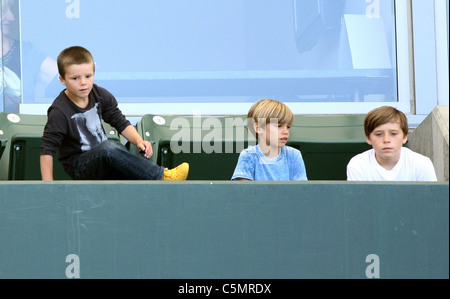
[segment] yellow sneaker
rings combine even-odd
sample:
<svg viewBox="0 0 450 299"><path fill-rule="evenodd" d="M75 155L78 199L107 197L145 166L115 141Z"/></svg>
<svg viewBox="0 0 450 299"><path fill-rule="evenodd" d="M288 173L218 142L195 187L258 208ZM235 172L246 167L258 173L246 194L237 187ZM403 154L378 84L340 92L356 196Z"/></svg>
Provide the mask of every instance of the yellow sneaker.
<svg viewBox="0 0 450 299"><path fill-rule="evenodd" d="M186 180L188 176L189 170L189 164L187 163L183 163L181 164L175 168L171 169L165 168L165 169L162 180Z"/></svg>

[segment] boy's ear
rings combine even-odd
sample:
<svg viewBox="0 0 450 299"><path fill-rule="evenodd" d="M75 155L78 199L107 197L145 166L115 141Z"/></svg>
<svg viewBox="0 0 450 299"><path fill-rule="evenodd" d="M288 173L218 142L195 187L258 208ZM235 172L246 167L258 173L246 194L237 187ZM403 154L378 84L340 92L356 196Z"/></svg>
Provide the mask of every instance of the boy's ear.
<svg viewBox="0 0 450 299"><path fill-rule="evenodd" d="M405 135L403 139L403 145L407 143L408 139L408 135Z"/></svg>
<svg viewBox="0 0 450 299"><path fill-rule="evenodd" d="M372 145L372 143L369 137L370 136L366 136L366 142L370 145Z"/></svg>
<svg viewBox="0 0 450 299"><path fill-rule="evenodd" d="M260 134L261 132L261 128L257 122L254 122L253 126L254 130L257 134Z"/></svg>
<svg viewBox="0 0 450 299"><path fill-rule="evenodd" d="M65 81L63 77L61 76L59 76L59 79L62 84L65 85Z"/></svg>

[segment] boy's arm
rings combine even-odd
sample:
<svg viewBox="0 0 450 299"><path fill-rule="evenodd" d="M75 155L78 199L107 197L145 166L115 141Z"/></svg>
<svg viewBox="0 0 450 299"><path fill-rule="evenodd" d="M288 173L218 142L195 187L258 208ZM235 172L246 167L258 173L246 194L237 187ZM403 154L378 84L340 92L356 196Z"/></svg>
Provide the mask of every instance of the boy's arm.
<svg viewBox="0 0 450 299"><path fill-rule="evenodd" d="M362 166L357 163L356 163L352 160L351 159L347 166L346 171L347 177L347 181L370 181L366 176L363 171Z"/></svg>
<svg viewBox="0 0 450 299"><path fill-rule="evenodd" d="M43 181L53 181L53 157L49 155L42 155L40 156L40 160L41 176Z"/></svg>
<svg viewBox="0 0 450 299"><path fill-rule="evenodd" d="M240 153L237 164L234 171L232 176L231 179L233 181L239 180L240 181L251 181L255 179L254 175L255 171L255 166L253 160L252 162L252 158L248 152L244 150Z"/></svg>
<svg viewBox="0 0 450 299"><path fill-rule="evenodd" d="M420 167L418 167L416 171L417 175L419 181L438 181L435 169L433 164L431 160L427 156L424 160L423 158L423 163L416 163L416 165L420 165Z"/></svg>
<svg viewBox="0 0 450 299"><path fill-rule="evenodd" d="M306 167L302 156L300 151L294 151L295 155L296 154L294 159L293 160L295 164L294 165L295 172L293 178L293 180L298 181L308 181Z"/></svg>
<svg viewBox="0 0 450 299"><path fill-rule="evenodd" d="M153 155L153 151L151 143L142 139L142 138L137 131L134 126L130 125L129 124L121 133L121 135L125 137L127 140L135 145L141 150L144 152L144 157L149 158Z"/></svg>

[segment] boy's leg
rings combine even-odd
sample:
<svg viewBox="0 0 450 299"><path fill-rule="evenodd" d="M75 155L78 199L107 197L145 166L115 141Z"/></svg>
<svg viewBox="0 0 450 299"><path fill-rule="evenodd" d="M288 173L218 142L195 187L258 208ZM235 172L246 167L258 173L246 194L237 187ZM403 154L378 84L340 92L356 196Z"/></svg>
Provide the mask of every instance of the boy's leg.
<svg viewBox="0 0 450 299"><path fill-rule="evenodd" d="M105 141L103 143L80 155L73 167L72 174L72 179L83 180L109 180L113 179L144 180L158 180L162 179L164 172L164 168L146 159L131 153L120 142L114 141Z"/></svg>

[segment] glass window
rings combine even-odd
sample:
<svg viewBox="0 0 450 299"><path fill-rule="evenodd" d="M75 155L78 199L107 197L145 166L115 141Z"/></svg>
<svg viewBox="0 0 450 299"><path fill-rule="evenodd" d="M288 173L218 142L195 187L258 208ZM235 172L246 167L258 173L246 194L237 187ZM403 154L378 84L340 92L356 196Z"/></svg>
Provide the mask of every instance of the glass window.
<svg viewBox="0 0 450 299"><path fill-rule="evenodd" d="M18 10L17 0L1 0L1 11L0 18L1 22L0 33L0 47L2 50L2 58L0 62L0 111L18 111L18 106L21 101L21 78L20 53Z"/></svg>
<svg viewBox="0 0 450 299"><path fill-rule="evenodd" d="M110 90L124 107L139 107L135 113L142 113L144 104L167 108L167 113L191 113L191 108L201 109L212 104L219 114L228 111L246 113L248 105L262 98L272 98L290 103L297 114L305 110L308 104L346 103L347 107L356 103L400 103L398 92L395 4L393 0L194 0L151 1L133 0L63 0L21 0L20 5L23 70L23 104L50 104L63 88L58 79L55 60L60 51L69 46L82 45L91 51L96 62L96 83Z"/></svg>

